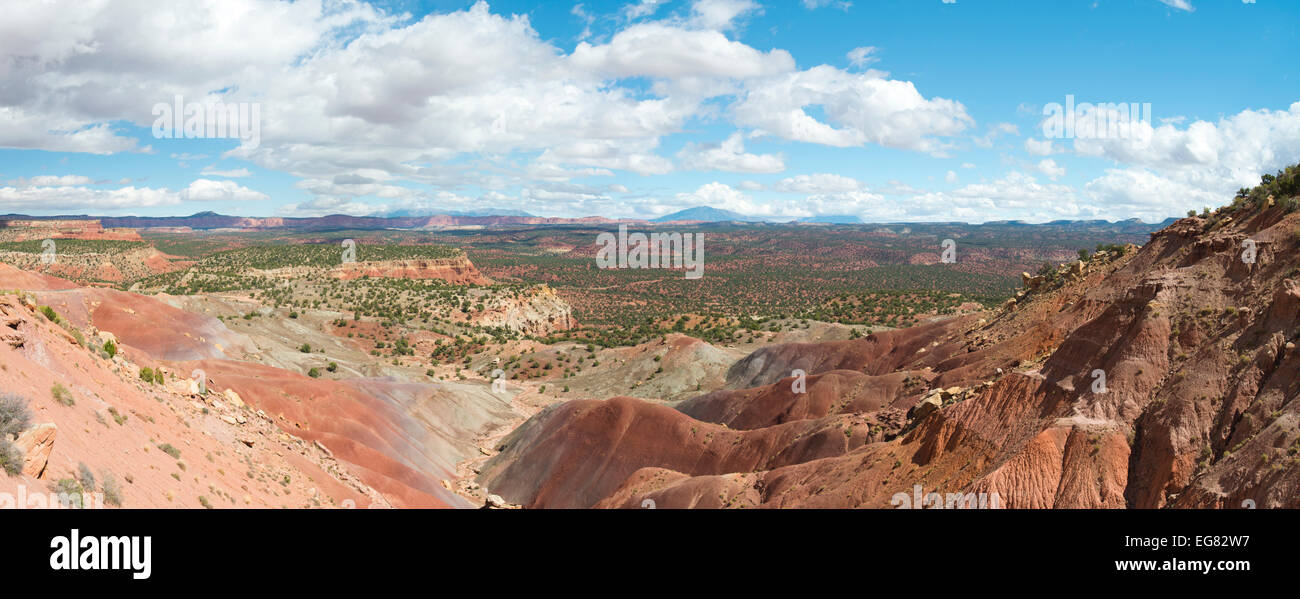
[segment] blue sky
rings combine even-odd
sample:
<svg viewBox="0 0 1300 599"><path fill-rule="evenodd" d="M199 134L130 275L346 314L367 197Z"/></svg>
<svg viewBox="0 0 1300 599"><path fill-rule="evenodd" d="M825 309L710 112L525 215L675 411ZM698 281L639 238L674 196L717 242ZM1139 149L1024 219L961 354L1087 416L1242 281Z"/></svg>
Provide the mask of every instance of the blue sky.
<svg viewBox="0 0 1300 599"><path fill-rule="evenodd" d="M18 3L13 20L0 24L0 116L0 213L180 215L206 210L252 216L415 213L501 209L551 216L652 217L699 204L779 219L850 213L867 221L1131 218L1153 221L1228 200L1235 189L1300 159L1300 87L1296 79L1298 3L1281 1L1131 0L1032 2L913 0L867 2L718 0L609 2L428 1L338 2L241 0L160 5L148 2ZM178 96L199 105L256 103L260 110L256 148L228 139L167 139L154 136L155 107ZM1045 139L1044 105L1077 102L1150 104L1149 120L1122 134Z"/></svg>

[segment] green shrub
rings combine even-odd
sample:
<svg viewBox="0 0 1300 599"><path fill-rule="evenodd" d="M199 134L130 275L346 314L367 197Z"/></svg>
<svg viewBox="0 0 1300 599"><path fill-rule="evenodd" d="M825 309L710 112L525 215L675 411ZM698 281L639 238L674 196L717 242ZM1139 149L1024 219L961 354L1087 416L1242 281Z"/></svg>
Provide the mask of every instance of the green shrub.
<svg viewBox="0 0 1300 599"><path fill-rule="evenodd" d="M7 441L9 436L16 436L30 425L31 414L27 406L27 400L20 395L9 393L2 393L0 397L0 441Z"/></svg>
<svg viewBox="0 0 1300 599"><path fill-rule="evenodd" d="M27 400L21 396L15 394L5 393L0 395L0 468L8 475L16 475L22 470L24 457L22 452L10 442L10 437L18 435L29 426L31 419L31 414L27 407Z"/></svg>
<svg viewBox="0 0 1300 599"><path fill-rule="evenodd" d="M307 373L308 376L312 378L318 378L321 376L320 372L317 368L313 367Z"/></svg>
<svg viewBox="0 0 1300 599"><path fill-rule="evenodd" d="M1294 211L1297 206L1296 196L1300 193L1300 165L1292 165L1274 174L1265 174L1261 176L1260 184L1252 189L1242 189L1238 191L1237 198L1234 202L1234 206L1249 202L1254 208L1261 209L1266 207L1267 199L1272 196L1276 204L1288 212Z"/></svg>
<svg viewBox="0 0 1300 599"><path fill-rule="evenodd" d="M40 306L39 311L49 320L55 323L60 323L60 318L56 311L54 311L51 307L47 306Z"/></svg>
<svg viewBox="0 0 1300 599"><path fill-rule="evenodd" d="M1300 208L1300 199L1294 196L1286 197L1279 201L1279 205L1288 213L1295 212L1299 206Z"/></svg>
<svg viewBox="0 0 1300 599"><path fill-rule="evenodd" d="M104 502L109 505L121 507L123 499L121 488L116 479L110 473L105 473L103 477L102 489L101 490L104 496Z"/></svg>
<svg viewBox="0 0 1300 599"><path fill-rule="evenodd" d="M77 480L82 487L84 489L89 492L94 492L96 485L95 477L89 468L85 463L78 463Z"/></svg>
<svg viewBox="0 0 1300 599"><path fill-rule="evenodd" d="M57 480L54 486L54 491L59 494L59 500L63 507L79 509L83 507L84 498L83 495L85 491L77 481L69 478Z"/></svg>
<svg viewBox="0 0 1300 599"><path fill-rule="evenodd" d="M67 406L71 406L75 405L75 399L69 390L60 383L55 383L51 389L51 394L53 398L61 404Z"/></svg>
<svg viewBox="0 0 1300 599"><path fill-rule="evenodd" d="M114 407L109 407L108 411L118 425L122 425L126 421L128 417L126 415L122 414Z"/></svg>
<svg viewBox="0 0 1300 599"><path fill-rule="evenodd" d="M24 464L24 454L15 446L6 440L0 441L0 468L8 475L13 476L20 473Z"/></svg>
<svg viewBox="0 0 1300 599"><path fill-rule="evenodd" d="M114 358L118 354L118 349L116 345L112 340L107 340L103 345L103 349L108 355L110 359Z"/></svg>
<svg viewBox="0 0 1300 599"><path fill-rule="evenodd" d="M159 449L174 459L179 459L181 452L169 443L164 443L157 446Z"/></svg>

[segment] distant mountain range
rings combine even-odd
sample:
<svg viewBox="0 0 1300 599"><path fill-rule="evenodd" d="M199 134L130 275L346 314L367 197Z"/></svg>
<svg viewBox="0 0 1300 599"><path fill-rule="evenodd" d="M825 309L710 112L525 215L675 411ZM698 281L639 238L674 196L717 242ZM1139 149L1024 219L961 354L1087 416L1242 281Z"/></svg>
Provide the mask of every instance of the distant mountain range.
<svg viewBox="0 0 1300 599"><path fill-rule="evenodd" d="M381 215L388 218L428 217L441 215L452 216L477 217L498 216L535 217L535 215L523 211L506 209L497 209L489 208L489 209L469 211L450 211L431 213L429 211L403 210L396 210Z"/></svg>
<svg viewBox="0 0 1300 599"><path fill-rule="evenodd" d="M331 215L318 217L247 217L224 215L209 211L201 212L188 216L151 217L137 216L98 216L84 215L32 216L13 214L0 216L0 222L11 220L98 220L106 228L137 228L245 229L256 230L283 229L299 230L382 229L405 229L547 225L596 225L620 223L660 223L683 222L722 223L728 222L751 223L769 223L791 222L803 224L841 225L864 224L855 215L825 215L801 218L793 221L763 218L706 206L697 206L652 219L617 219L601 217L566 218L537 216L521 211L499 209L433 214L416 214L405 211L395 211L382 216ZM1124 229L1159 230L1174 222L1177 218L1170 218L1158 223L1148 223L1135 219L1113 222L1102 220L1071 221L1061 220L1038 224L1021 221L990 221L980 226L1005 227L1064 227L1074 229L1092 227L1118 227ZM878 226L893 226L913 224L937 225L945 223L871 223ZM952 222L946 224L963 225L967 223Z"/></svg>
<svg viewBox="0 0 1300 599"><path fill-rule="evenodd" d="M655 222L692 221L705 222L725 222L729 221L752 222L763 221L761 217L753 217L727 210L704 206L698 206L674 212L652 220Z"/></svg>

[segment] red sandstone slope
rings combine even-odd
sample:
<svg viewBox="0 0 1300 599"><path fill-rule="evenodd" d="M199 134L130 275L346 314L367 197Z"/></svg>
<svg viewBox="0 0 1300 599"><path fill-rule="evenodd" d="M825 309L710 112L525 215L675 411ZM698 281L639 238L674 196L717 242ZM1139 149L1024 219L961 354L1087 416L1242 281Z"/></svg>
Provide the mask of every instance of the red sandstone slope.
<svg viewBox="0 0 1300 599"><path fill-rule="evenodd" d="M4 263L0 263L0 288L8 290L48 290L77 289L78 285L70 281L41 273L22 270Z"/></svg>
<svg viewBox="0 0 1300 599"><path fill-rule="evenodd" d="M780 448L738 464L699 458L699 448L667 433L646 410L623 398L605 425L618 425L616 443L586 415L598 405L562 406L519 429L511 445L489 463L481 480L510 500L533 504L639 507L648 498L659 507L761 506L766 507L888 507L896 493L911 494L916 484L928 492L997 494L1003 506L1017 507L1239 507L1247 499L1262 507L1300 507L1300 363L1295 343L1300 317L1300 213L1245 207L1223 209L1211 219L1187 218L1154 235L1147 245L1120 258L1106 256L1059 271L1050 286L1045 284L996 311L843 342L778 346L757 351L730 370L730 391L686 402L682 410L699 417L757 427L743 434L757 436L840 408L878 417L880 401L853 402L864 395L911 403L931 397L903 435L829 456L773 468L763 466ZM835 399L811 390L806 398L791 398L779 389L796 368L815 374L847 369L877 377L903 371L927 371L922 389L896 391L896 379L861 379L879 390L834 389ZM1253 264L1241 260L1242 242L1250 238L1259 251ZM684 414L671 430L708 427ZM925 388L967 387L953 395L932 395ZM592 500L629 471L613 492Z"/></svg>
<svg viewBox="0 0 1300 599"><path fill-rule="evenodd" d="M80 326L90 326L113 333L123 346L139 350L154 360L178 361L228 357L229 352L240 353L253 345L244 336L229 330L217 319L181 310L149 297L110 289L92 288L72 288L31 292L41 304L48 305ZM0 286L10 279L6 270L0 270Z"/></svg>
<svg viewBox="0 0 1300 599"><path fill-rule="evenodd" d="M50 306L76 327L112 333L125 357L144 366L162 366L186 379L196 368L205 371L215 392L231 389L256 409L265 413L279 428L296 438L319 442L370 486L383 493L387 503L402 507L469 507L466 502L443 485L442 480L452 478L456 463L478 453L471 440L486 427L505 418L511 408L484 388L446 384L408 383L375 379L337 380L312 379L293 372L238 360L254 345L242 335L231 331L219 320L172 307L154 298L112 290L80 288L58 279L29 274L0 263L0 289L26 286L39 303Z"/></svg>
<svg viewBox="0 0 1300 599"><path fill-rule="evenodd" d="M872 376L849 370L833 370L828 372L805 377L802 390L797 390L798 377L791 377L766 386L742 390L720 390L682 402L676 408L686 415L702 421L716 423L743 430L751 430L789 422L845 413L873 412L886 407L910 407L906 404L909 373L898 372L880 376ZM915 376L913 384L923 384L923 379Z"/></svg>
<svg viewBox="0 0 1300 599"><path fill-rule="evenodd" d="M218 388L235 390L244 400L266 412L281 428L299 438L322 443L337 458L353 467L360 477L399 507L469 507L468 503L440 483L453 477L456 463L478 452L468 442L480 424L502 416L503 408L487 409L454 393L432 384L406 383L378 379L334 380L315 379L276 368L226 360L207 360L184 364L185 369L201 368Z"/></svg>
<svg viewBox="0 0 1300 599"><path fill-rule="evenodd" d="M528 447L527 460L493 459L484 467L482 478L492 492L529 507L586 508L615 490L622 481L645 464L651 463L689 474L705 474L715 472L748 472L842 454L865 443L879 423L864 415L847 415L793 422L752 431L734 431L722 426L696 421L672 408L620 396L609 400L575 400L548 408L501 441L509 456L512 446Z"/></svg>
<svg viewBox="0 0 1300 599"><path fill-rule="evenodd" d="M94 493L115 488L105 499L118 495L122 507L320 507L369 504L373 500L383 501L343 466L308 443L282 435L271 422L223 397L191 395L176 371L165 370L170 384L151 384L140 380L138 366L120 356L106 360L97 350L80 345L69 330L47 319L18 295L0 295L0 392L22 396L32 414L31 426L17 439L25 454L23 473L12 477L0 472L0 493L9 498L21 497L27 507L46 507L58 481L78 478L83 464L95 479Z"/></svg>

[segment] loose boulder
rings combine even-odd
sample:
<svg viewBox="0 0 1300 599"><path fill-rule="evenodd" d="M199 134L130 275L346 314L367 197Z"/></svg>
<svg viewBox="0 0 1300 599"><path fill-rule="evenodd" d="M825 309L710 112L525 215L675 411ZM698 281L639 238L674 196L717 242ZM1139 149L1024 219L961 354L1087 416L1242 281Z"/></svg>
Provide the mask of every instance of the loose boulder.
<svg viewBox="0 0 1300 599"><path fill-rule="evenodd" d="M928 395L913 407L911 416L913 420L919 421L924 419L942 407L943 401L941 393L936 390Z"/></svg>
<svg viewBox="0 0 1300 599"><path fill-rule="evenodd" d="M14 444L24 455L23 474L38 479L43 477L51 454L57 433L57 426L53 423L45 423L36 426L19 435Z"/></svg>

